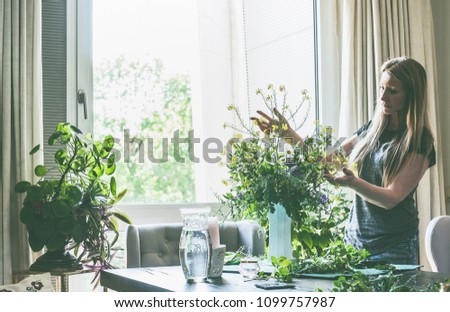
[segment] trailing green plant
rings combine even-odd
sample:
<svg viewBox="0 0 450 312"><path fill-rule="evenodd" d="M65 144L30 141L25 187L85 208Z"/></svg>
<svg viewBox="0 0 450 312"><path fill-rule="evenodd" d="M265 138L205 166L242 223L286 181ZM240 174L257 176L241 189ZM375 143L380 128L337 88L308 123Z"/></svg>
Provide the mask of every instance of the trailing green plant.
<svg viewBox="0 0 450 312"><path fill-rule="evenodd" d="M126 190L118 191L114 174L116 167L114 148L114 140L112 136L106 136L102 141L95 141L90 134L84 136L79 129L68 123L59 123L55 131L48 140L49 145L60 144L61 148L54 154L55 167L49 168L39 164L33 172L39 177L39 181L34 184L27 181L18 182L15 187L16 192L26 194L20 214L20 220L27 226L29 244L33 251L41 251L45 246L48 251L73 250L80 261L98 270L112 267L110 263L113 256L112 249L119 236L119 220L128 223L132 223L126 214L116 209L115 205L125 196ZM40 150L40 145L36 145L29 154L34 154Z"/></svg>
<svg viewBox="0 0 450 312"><path fill-rule="evenodd" d="M355 268L361 267L370 254L366 249L358 250L351 245L347 245L339 240L338 241L332 242L323 251L321 255L316 254L308 258L302 259L292 263L291 268L292 273L296 276L300 276L306 273L353 273Z"/></svg>
<svg viewBox="0 0 450 312"><path fill-rule="evenodd" d="M331 164L319 161L325 157L327 148L334 142L329 128L318 124L314 135L305 138L303 145L290 145L291 139L283 137L287 124L277 124L272 127L273 131L264 134L251 123L245 122L237 107L231 104L228 109L235 112L239 126L226 123L225 126L239 131L227 156L229 179L223 182L228 186L228 191L219 198L224 205L230 208L232 215L236 218L249 218L258 220L264 229L268 230L268 216L277 204L281 204L292 221L292 239L294 258L306 258L312 255L319 254L332 242L342 238L343 223L349 213L349 203L341 189L330 184L322 177L325 168L334 173L347 162L342 153L338 153ZM283 85L276 89L273 85L269 85L266 94L259 90L257 92L266 106L268 112L273 114L275 109L281 113L295 130L301 129L308 116L302 117L302 122L297 126L295 119L296 114L306 105L309 112L310 99L307 92L303 90L301 100L297 106L291 108L286 102L286 90Z"/></svg>
<svg viewBox="0 0 450 312"><path fill-rule="evenodd" d="M423 287L413 286L412 281L416 278L415 274L406 279L406 277L391 271L386 274L378 275L377 276L365 275L361 272L357 272L353 275L349 277L341 276L334 283L333 292L435 292L440 291L440 282L433 282Z"/></svg>
<svg viewBox="0 0 450 312"><path fill-rule="evenodd" d="M355 273L356 268L364 267L365 261L369 255L368 251L364 250L358 250L352 246L344 244L341 240L329 243L331 244L324 249L321 255L314 255L308 258L302 259L288 259L283 256L277 258L273 256L271 258L271 262L274 268L274 269L270 277L286 282L292 281L292 277L300 277L305 274L315 274L338 273L346 274L351 273Z"/></svg>
<svg viewBox="0 0 450 312"><path fill-rule="evenodd" d="M310 274L343 273L333 283L333 287L330 291L337 292L436 292L441 290L441 283L449 283L450 279L432 282L427 285L415 286L416 273L410 276L395 273L397 267L387 264L377 264L372 267L382 271L378 274L366 274L357 268L367 268L366 260L369 254L366 250L359 251L349 245L346 245L341 242L337 242L330 245L323 256L315 256L310 260L305 259L297 261L283 257L283 256L277 258L272 256L271 261L274 268L273 272L269 275L264 273L258 278L263 279L274 278L283 282L291 282L294 277L300 277L304 274ZM321 288L314 291L323 291Z"/></svg>
<svg viewBox="0 0 450 312"><path fill-rule="evenodd" d="M399 292L418 291L415 287L410 286L406 284L406 281L402 280L401 276L390 272L388 274L375 276L365 275L361 272L357 272L350 277L341 276L334 282L334 286L332 291L337 292Z"/></svg>

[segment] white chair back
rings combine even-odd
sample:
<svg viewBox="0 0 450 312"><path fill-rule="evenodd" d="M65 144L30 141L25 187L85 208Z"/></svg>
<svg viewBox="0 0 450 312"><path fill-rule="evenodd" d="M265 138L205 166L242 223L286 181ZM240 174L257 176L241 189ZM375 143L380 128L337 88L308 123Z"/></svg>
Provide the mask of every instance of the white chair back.
<svg viewBox="0 0 450 312"><path fill-rule="evenodd" d="M429 225L428 225L425 237L425 247L427 258L433 271L435 272L450 273L450 216L438 216L430 221Z"/></svg>

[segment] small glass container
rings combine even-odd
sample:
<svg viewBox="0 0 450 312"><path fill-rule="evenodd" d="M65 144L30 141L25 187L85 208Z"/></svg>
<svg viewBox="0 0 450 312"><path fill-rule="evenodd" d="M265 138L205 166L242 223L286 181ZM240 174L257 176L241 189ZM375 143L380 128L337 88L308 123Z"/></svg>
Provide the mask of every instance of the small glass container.
<svg viewBox="0 0 450 312"><path fill-rule="evenodd" d="M255 279L260 271L260 267L257 259L245 259L245 258L240 260L239 269L240 274L245 278L248 279Z"/></svg>

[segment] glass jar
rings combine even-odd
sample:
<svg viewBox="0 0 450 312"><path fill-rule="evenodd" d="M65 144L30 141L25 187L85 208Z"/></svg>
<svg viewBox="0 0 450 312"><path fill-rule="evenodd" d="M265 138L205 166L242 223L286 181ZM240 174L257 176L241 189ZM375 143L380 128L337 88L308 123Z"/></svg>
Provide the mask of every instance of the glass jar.
<svg viewBox="0 0 450 312"><path fill-rule="evenodd" d="M240 274L245 278L250 279L255 279L260 271L260 267L257 259L248 259L244 258L240 260L239 269Z"/></svg>
<svg viewBox="0 0 450 312"><path fill-rule="evenodd" d="M211 247L208 226L208 216L210 212L210 208L184 208L180 210L183 220L183 226L180 239L179 254L181 266L185 277L188 282L201 282L207 279L211 253Z"/></svg>

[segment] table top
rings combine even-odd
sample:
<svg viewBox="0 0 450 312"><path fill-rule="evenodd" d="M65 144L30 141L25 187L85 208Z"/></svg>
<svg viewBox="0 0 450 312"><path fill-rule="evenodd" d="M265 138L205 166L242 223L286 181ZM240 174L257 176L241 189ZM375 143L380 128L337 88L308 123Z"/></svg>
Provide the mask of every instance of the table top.
<svg viewBox="0 0 450 312"><path fill-rule="evenodd" d="M211 292L230 292L239 291L244 292L263 291L256 287L255 284L263 282L260 280L248 280L236 273L230 273L224 272L220 278L208 278L206 282L196 283L187 283L180 266L172 266L170 267L151 267L105 270L101 272L101 285L116 291L129 291L133 292L150 291L157 292L161 291L174 292L200 292L204 291ZM325 290L332 286L332 281L323 279L295 279L295 289L282 289L276 291L314 291L318 288Z"/></svg>
<svg viewBox="0 0 450 312"><path fill-rule="evenodd" d="M142 292L146 291L155 292L236 292L286 291L307 292L316 291L320 289L323 291L331 291L334 282L332 279L310 278L295 278L293 282L295 288L288 289L268 290L262 290L254 285L265 281L258 280L247 280L239 274L230 271L224 272L221 278L209 278L207 281L199 283L187 283L180 266L171 266L169 267L149 267L105 270L101 272L100 282L102 286L120 292ZM450 278L450 274L421 271L410 271L404 273L406 277L411 277L411 283L416 286L426 286L435 281L441 281Z"/></svg>

